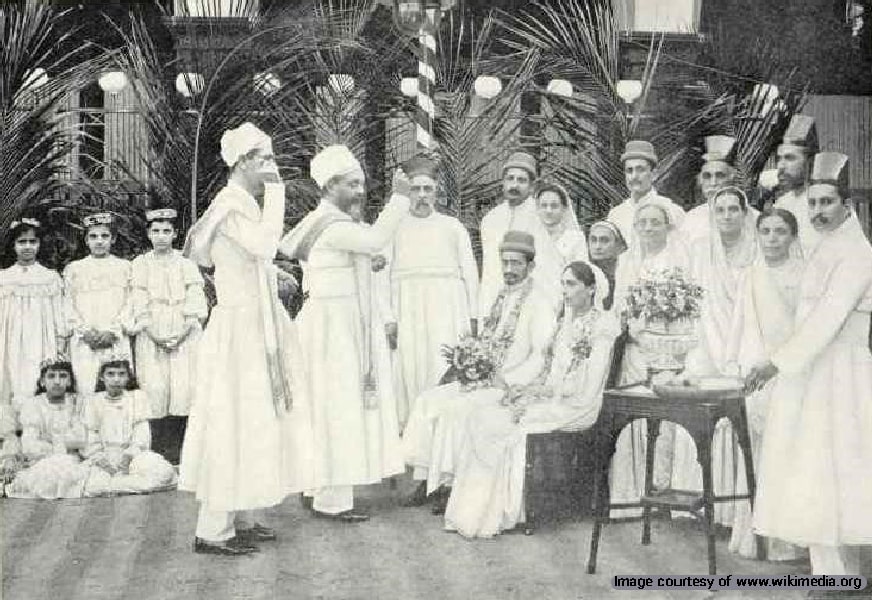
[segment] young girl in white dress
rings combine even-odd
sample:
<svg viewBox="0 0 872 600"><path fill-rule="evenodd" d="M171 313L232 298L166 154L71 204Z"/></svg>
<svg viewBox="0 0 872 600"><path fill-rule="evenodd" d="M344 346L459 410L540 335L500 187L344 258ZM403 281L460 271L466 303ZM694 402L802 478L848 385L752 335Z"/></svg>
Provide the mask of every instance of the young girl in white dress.
<svg viewBox="0 0 872 600"><path fill-rule="evenodd" d="M13 452L23 459L25 466L5 488L8 497L49 499L81 497L89 469L82 462L80 452L84 447L86 434L82 418L82 406L76 393L76 384L71 364L62 360L49 360L41 366L35 395L22 401L18 417L20 430L20 443L13 451L9 440L4 447L4 454L11 458Z"/></svg>
<svg viewBox="0 0 872 600"><path fill-rule="evenodd" d="M131 318L129 333L135 336L135 354L137 379L149 398L152 442L155 450L174 464L178 462L195 380L196 350L208 309L204 289L204 282L197 265L171 246L177 235L175 224L176 210L164 208L146 212L147 232L153 249L135 258L132 263Z"/></svg>
<svg viewBox="0 0 872 600"><path fill-rule="evenodd" d="M60 275L36 262L40 244L40 224L36 219L25 218L11 223L9 237L15 255L16 263L0 272L0 405L8 411L13 397L26 398L32 395L34 382L39 378L40 364L64 350L66 332L62 297L63 287Z"/></svg>
<svg viewBox="0 0 872 600"><path fill-rule="evenodd" d="M69 352L78 383L83 390L93 390L97 380L97 373L102 359L113 354L130 354L130 345L124 329L130 285L130 262L109 254L115 237L112 229L113 217L108 212L87 216L83 221L86 231L86 242L90 253L88 257L71 263L64 269L66 316L71 335Z"/></svg>
<svg viewBox="0 0 872 600"><path fill-rule="evenodd" d="M151 440L148 417L150 413L148 397L140 390L133 374L129 358L122 356L113 356L101 365L95 394L86 399L83 416L87 432L87 441L85 452L88 464L92 467L84 493L89 496L119 493L145 493L172 486L177 480L175 470L164 458L150 450Z"/></svg>

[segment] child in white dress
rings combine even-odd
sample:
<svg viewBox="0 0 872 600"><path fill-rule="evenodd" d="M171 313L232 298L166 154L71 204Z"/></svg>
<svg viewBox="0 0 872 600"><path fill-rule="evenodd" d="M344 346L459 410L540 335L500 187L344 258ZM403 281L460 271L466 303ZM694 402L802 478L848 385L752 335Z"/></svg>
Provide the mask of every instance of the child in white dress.
<svg viewBox="0 0 872 600"><path fill-rule="evenodd" d="M95 394L86 399L83 416L87 432L87 442L85 452L88 464L92 467L85 489L85 494L89 496L123 493L145 493L169 487L176 483L176 472L164 458L150 450L149 406L147 396L139 389L132 372L129 358L122 356L113 356L101 365Z"/></svg>
<svg viewBox="0 0 872 600"><path fill-rule="evenodd" d="M207 316L207 303L203 288L204 282L197 265L171 246L177 235L174 220L178 214L172 209L158 209L147 212L148 235L154 249L135 258L132 263L131 320L129 331L135 338L137 380L150 401L150 425L154 450L174 464L178 462L195 380L196 347L202 331L201 323Z"/></svg>
<svg viewBox="0 0 872 600"><path fill-rule="evenodd" d="M0 405L9 405L15 395L24 398L31 397L34 383L39 377L41 363L63 351L67 334L62 301L63 286L59 274L37 263L37 256L40 246L40 224L36 219L25 218L11 222L9 237L16 259L15 264L0 271Z"/></svg>
<svg viewBox="0 0 872 600"><path fill-rule="evenodd" d="M8 440L4 446L4 458L15 460L18 465L27 467L17 473L11 483L5 487L8 497L52 499L81 497L88 472L79 454L85 443L85 429L82 419L81 405L76 394L76 385L71 364L60 359L44 362L41 368L35 396L25 399L21 402L18 417L20 432L20 440Z"/></svg>
<svg viewBox="0 0 872 600"><path fill-rule="evenodd" d="M130 262L109 254L115 237L112 229L113 217L108 212L87 216L83 221L86 231L86 240L90 253L88 257L71 263L64 269L66 316L71 335L69 352L78 383L83 390L93 390L97 380L97 373L102 359L113 354L130 354L130 345L124 329L130 284Z"/></svg>

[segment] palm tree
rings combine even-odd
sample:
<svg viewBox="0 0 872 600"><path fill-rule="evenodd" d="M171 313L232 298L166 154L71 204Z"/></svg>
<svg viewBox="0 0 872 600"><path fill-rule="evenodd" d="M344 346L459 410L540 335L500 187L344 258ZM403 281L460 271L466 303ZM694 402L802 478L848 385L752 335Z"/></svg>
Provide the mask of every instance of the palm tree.
<svg viewBox="0 0 872 600"><path fill-rule="evenodd" d="M11 222L23 214L34 214L41 206L60 195L63 187L64 160L84 134L80 126L72 119L66 118L63 107L67 95L96 80L101 71L111 64L111 54L83 39L82 25L74 10L59 10L37 3L0 5L0 136L0 236L4 248L7 244L6 233Z"/></svg>

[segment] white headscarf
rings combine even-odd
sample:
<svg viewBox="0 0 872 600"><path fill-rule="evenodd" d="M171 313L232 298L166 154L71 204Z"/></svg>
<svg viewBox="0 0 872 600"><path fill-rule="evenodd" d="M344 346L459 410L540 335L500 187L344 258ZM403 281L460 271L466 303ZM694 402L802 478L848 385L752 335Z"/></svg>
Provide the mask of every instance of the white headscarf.
<svg viewBox="0 0 872 600"><path fill-rule="evenodd" d="M264 132L250 122L246 122L237 128L228 130L221 137L221 157L229 168L233 168L241 157L256 149L260 149L267 154L273 154L271 138Z"/></svg>
<svg viewBox="0 0 872 600"><path fill-rule="evenodd" d="M594 276L596 288L593 299L594 307L604 311L605 309L605 302L610 290L610 285L607 277L600 268L588 261L576 260L567 264L563 271L569 269L571 264L576 263L580 263L584 264L590 268ZM570 309L564 300L563 310L565 314Z"/></svg>
<svg viewBox="0 0 872 600"><path fill-rule="evenodd" d="M349 149L343 145L332 145L325 148L315 155L310 162L310 176L317 184L322 189L332 177L353 172L363 172L362 166Z"/></svg>

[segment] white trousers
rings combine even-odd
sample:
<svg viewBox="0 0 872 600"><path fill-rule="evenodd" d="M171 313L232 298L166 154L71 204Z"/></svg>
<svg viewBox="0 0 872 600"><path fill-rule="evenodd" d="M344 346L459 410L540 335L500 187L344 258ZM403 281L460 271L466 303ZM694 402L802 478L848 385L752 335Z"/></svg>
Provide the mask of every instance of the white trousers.
<svg viewBox="0 0 872 600"><path fill-rule="evenodd" d="M835 546L809 545L809 551L812 574L817 575L860 575L860 554L861 546Z"/></svg>
<svg viewBox="0 0 872 600"><path fill-rule="evenodd" d="M255 511L217 511L209 510L206 504L201 503L199 510L195 536L205 541L215 543L223 542L235 537L237 528L244 529L252 527L255 522Z"/></svg>
<svg viewBox="0 0 872 600"><path fill-rule="evenodd" d="M316 511L328 514L337 514L348 511L353 509L354 498L353 495L353 486L329 486L306 492L305 495L313 497L313 503L312 508Z"/></svg>

